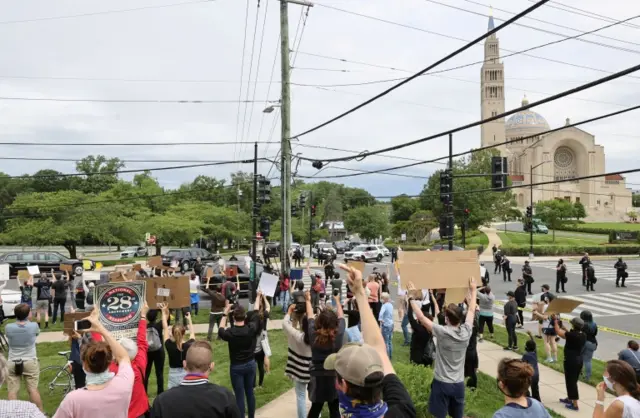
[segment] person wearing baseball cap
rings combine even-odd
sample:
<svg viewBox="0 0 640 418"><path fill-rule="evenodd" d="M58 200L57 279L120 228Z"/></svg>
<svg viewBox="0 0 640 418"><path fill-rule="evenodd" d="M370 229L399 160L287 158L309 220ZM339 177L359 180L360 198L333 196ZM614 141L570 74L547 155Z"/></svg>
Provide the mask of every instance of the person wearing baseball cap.
<svg viewBox="0 0 640 418"><path fill-rule="evenodd" d="M584 325L584 321L578 317L574 317L570 322L572 327L571 331L567 331L566 328L560 326L558 317L553 317L553 323L556 334L561 338L566 340L564 351L564 367L565 383L567 390L567 398L560 399L560 402L564 403L566 408L571 410L578 411L578 403L579 397L578 386L578 382L583 366L583 351L586 341L586 335L583 331Z"/></svg>
<svg viewBox="0 0 640 418"><path fill-rule="evenodd" d="M360 314L363 343L351 343L344 346L336 353L328 356L324 362L324 369L335 371L335 386L338 392L339 409L341 417L364 418L375 418L416 417L416 411L411 398L403 384L396 375L388 355L383 337L377 320L370 307L360 271L344 264L338 266L347 272L347 280L360 309Z"/></svg>

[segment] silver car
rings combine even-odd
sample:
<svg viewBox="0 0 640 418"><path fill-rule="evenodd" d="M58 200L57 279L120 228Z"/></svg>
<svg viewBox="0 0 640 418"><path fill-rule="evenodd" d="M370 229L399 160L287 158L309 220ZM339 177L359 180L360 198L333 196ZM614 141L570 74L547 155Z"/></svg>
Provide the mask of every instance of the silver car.
<svg viewBox="0 0 640 418"><path fill-rule="evenodd" d="M139 246L137 247L129 247L122 251L120 255L121 260L122 259L126 258L143 257L148 255L148 249L145 247Z"/></svg>

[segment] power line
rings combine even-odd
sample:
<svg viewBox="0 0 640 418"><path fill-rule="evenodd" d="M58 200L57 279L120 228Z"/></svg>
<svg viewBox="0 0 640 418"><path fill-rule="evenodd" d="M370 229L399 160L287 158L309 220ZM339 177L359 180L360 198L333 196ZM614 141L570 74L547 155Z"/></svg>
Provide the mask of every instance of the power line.
<svg viewBox="0 0 640 418"><path fill-rule="evenodd" d="M57 16L38 18L18 20L0 21L0 25L5 25L36 22L47 21L85 17L101 15L122 13L140 11L144 10L166 8L203 3L211 3L216 0L197 0L185 2L152 6L144 6L136 8L104 11L62 16Z"/></svg>
<svg viewBox="0 0 640 418"><path fill-rule="evenodd" d="M171 160L167 159L159 160L137 159L119 159L122 163L133 163L131 162L139 163L195 163L199 162L206 163L225 162L222 160L196 160L192 159L186 160ZM67 162L78 162L82 159L74 158L55 158L33 157L0 157L0 160L32 161L44 161Z"/></svg>
<svg viewBox="0 0 640 418"><path fill-rule="evenodd" d="M451 154L454 158L490 149L509 144L537 138L555 132L593 122L611 117L620 115L631 111L640 109L640 105L636 105L628 108L602 115L549 130L543 132L506 141L478 148L463 152ZM444 160L448 160L449 156L444 156L429 160L424 160L409 164L371 171L365 171L361 174L341 175L314 177L323 179L334 178L342 178L393 171L400 169L412 167L419 165L436 162ZM363 153L349 159L358 159Z"/></svg>
<svg viewBox="0 0 640 418"><path fill-rule="evenodd" d="M609 81L640 70L640 64L580 86L528 104L482 120L471 123L440 133L390 147L385 148L374 151L369 151L361 153L358 157L363 158L372 155L392 151L434 139L443 136L458 132L509 116L515 113L535 107L558 99L605 83ZM324 159L323 161L327 162L346 161L352 158L338 158ZM300 157L301 159L309 161L315 161L316 160Z"/></svg>
<svg viewBox="0 0 640 418"><path fill-rule="evenodd" d="M637 54L640 54L640 51L608 44L581 38L571 38L574 40L616 50ZM428 2L456 10L475 15L485 17L490 17L490 15L451 5L435 0L424 0ZM514 25L532 30L566 38L570 36L564 34L543 29L516 22ZM503 20L501 19L496 19L497 20ZM575 30L581 32L583 31Z"/></svg>
<svg viewBox="0 0 640 418"><path fill-rule="evenodd" d="M120 146L124 147L139 146L172 146L195 145L199 146L206 145L216 146L221 145L234 145L239 142L224 141L225 142L158 142L136 143L116 143L112 142L104 143L62 143L40 142L0 142L0 145L25 146L98 146L102 147L107 146ZM246 144L255 144L256 141L247 141ZM257 142L259 144L266 144L266 142Z"/></svg>
<svg viewBox="0 0 640 418"><path fill-rule="evenodd" d="M252 103L252 101L242 100L175 100L153 99L102 99L80 98L42 98L20 97L0 97L0 101L25 101L58 102L87 102L110 103L145 103L168 104L207 104L230 103Z"/></svg>
<svg viewBox="0 0 640 418"><path fill-rule="evenodd" d="M315 5L321 7L374 21L438 36L448 39L464 42L471 42L467 39L441 33L410 25L368 15L314 2ZM562 40L547 44L543 44L536 47L519 51L515 51L504 48L500 49L511 54L500 58L505 58L521 54L528 57L578 68L586 69L603 73L612 74L610 71L584 65L525 53L528 51L563 42ZM399 81L403 78L393 78L395 79L380 80L349 84L352 85L367 85ZM598 31L611 27L613 25L608 25L578 36L592 35ZM465 67L455 67L430 73L431 74L439 73L456 70ZM484 60L464 66L466 67L485 62ZM615 21L614 24L625 24L626 22ZM640 77L634 76L630 76L630 78L640 79Z"/></svg>
<svg viewBox="0 0 640 418"><path fill-rule="evenodd" d="M556 6L553 4L549 4L548 7L551 8L578 15L601 21L610 22L617 20L612 18L599 14L572 6L565 5L556 1L552 1L551 3L554 3L560 6ZM640 26L633 24L628 23L624 25L636 29L640 28ZM535 0L528 0L533 2ZM566 9L561 7L566 7Z"/></svg>
<svg viewBox="0 0 640 418"><path fill-rule="evenodd" d="M238 142L239 138L238 138L240 127L240 119L241 103L243 87L244 71L244 67L246 48L247 34L250 4L250 0L246 0L245 22L244 25L244 35L242 51L241 60L240 80L239 89L238 105L236 121L236 128L235 141ZM237 155L237 144L234 148L234 160Z"/></svg>
<svg viewBox="0 0 640 418"><path fill-rule="evenodd" d="M447 61L468 49L476 43L487 38L502 29L508 26L522 17L542 6L550 0L541 0L532 6L493 29L478 37L474 40L441 59L432 64L415 74L409 77L351 109L331 119L292 137L300 137L315 131L332 123L364 107L380 98L385 96L400 87L434 68L442 63Z"/></svg>
<svg viewBox="0 0 640 418"><path fill-rule="evenodd" d="M322 149L352 153L358 155L361 151L325 146L315 145L298 142L296 145L297 146L309 148ZM404 160L424 163L424 160L421 160L413 158L400 156L390 155L384 154L380 154L375 157L380 157L394 159ZM433 162L436 163L445 165L448 163Z"/></svg>

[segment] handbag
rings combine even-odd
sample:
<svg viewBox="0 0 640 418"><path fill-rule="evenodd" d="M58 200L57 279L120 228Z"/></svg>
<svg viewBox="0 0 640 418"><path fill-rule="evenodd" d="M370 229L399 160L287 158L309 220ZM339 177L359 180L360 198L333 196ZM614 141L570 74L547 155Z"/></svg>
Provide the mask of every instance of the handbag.
<svg viewBox="0 0 640 418"><path fill-rule="evenodd" d="M568 282L568 278L567 277L563 277L561 281L564 285L565 284Z"/></svg>
<svg viewBox="0 0 640 418"><path fill-rule="evenodd" d="M260 342L264 353L266 357L271 357L272 353L269 342L268 335L266 331L263 331L262 339L261 342Z"/></svg>
<svg viewBox="0 0 640 418"><path fill-rule="evenodd" d="M15 367L14 372L15 376L19 377L23 375L24 369L24 363L22 359L18 359L20 360L14 360L14 363Z"/></svg>

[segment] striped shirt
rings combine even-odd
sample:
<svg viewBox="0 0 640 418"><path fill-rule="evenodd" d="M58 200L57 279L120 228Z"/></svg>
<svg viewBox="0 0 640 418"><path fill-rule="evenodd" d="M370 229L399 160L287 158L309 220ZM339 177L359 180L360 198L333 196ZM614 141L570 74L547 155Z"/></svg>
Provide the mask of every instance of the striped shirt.
<svg viewBox="0 0 640 418"><path fill-rule="evenodd" d="M283 322L283 328L288 339L288 351L287 362L285 370L285 375L291 379L303 383L307 383L310 379L311 349L310 345L304 344L304 332L293 327L290 316L286 315Z"/></svg>

